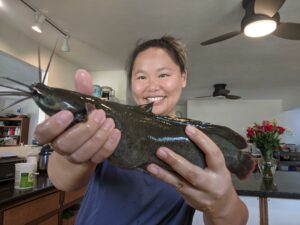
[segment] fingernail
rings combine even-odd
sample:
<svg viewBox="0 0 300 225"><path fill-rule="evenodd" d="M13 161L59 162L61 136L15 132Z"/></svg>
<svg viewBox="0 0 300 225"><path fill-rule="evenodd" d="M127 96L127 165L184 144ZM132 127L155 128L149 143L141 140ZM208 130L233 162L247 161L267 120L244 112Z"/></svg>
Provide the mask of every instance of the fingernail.
<svg viewBox="0 0 300 225"><path fill-rule="evenodd" d="M95 110L91 113L94 113L92 114L93 120L94 120L96 124L101 125L102 125L103 122L105 118L103 114L103 111L101 110Z"/></svg>
<svg viewBox="0 0 300 225"><path fill-rule="evenodd" d="M159 157L164 159L167 158L168 153L167 152L164 148L159 148L157 152L157 153Z"/></svg>
<svg viewBox="0 0 300 225"><path fill-rule="evenodd" d="M147 169L150 173L154 175L158 174L159 170L159 169L156 165L152 164L148 166Z"/></svg>
<svg viewBox="0 0 300 225"><path fill-rule="evenodd" d="M62 111L58 113L54 116L55 118L58 123L63 124L70 123L72 121L73 117L71 112L69 111Z"/></svg>
<svg viewBox="0 0 300 225"><path fill-rule="evenodd" d="M192 135L194 135L196 132L196 128L190 125L189 124L186 128L186 132Z"/></svg>
<svg viewBox="0 0 300 225"><path fill-rule="evenodd" d="M103 125L102 126L103 129L106 130L110 130L110 129L113 125L113 124L111 120L112 119L106 119Z"/></svg>
<svg viewBox="0 0 300 225"><path fill-rule="evenodd" d="M121 133L117 130L113 130L111 135L108 140L108 144L111 146L114 146L112 145L116 143L116 142L120 137Z"/></svg>

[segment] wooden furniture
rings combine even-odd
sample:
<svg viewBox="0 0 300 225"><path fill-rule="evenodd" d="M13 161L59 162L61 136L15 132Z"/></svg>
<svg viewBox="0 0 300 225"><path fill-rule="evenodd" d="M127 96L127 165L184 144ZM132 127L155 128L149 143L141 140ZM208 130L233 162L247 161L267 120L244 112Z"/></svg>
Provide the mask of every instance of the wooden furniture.
<svg viewBox="0 0 300 225"><path fill-rule="evenodd" d="M24 116L20 116L20 117L7 118L1 117L3 118L0 118L1 125L0 126L0 140L3 140L0 142L0 146L10 146L23 144L27 144L28 142L29 121L29 118ZM4 139L10 137L11 141L9 142L5 142Z"/></svg>
<svg viewBox="0 0 300 225"><path fill-rule="evenodd" d="M36 194L28 198L3 206L0 209L0 225L22 225L26 224L31 225L73 225L76 218L70 218L66 220L63 219L63 215L64 211L76 204L80 203L81 200L85 192L85 188L78 191L72 192L65 192L59 191L54 188L39 194Z"/></svg>

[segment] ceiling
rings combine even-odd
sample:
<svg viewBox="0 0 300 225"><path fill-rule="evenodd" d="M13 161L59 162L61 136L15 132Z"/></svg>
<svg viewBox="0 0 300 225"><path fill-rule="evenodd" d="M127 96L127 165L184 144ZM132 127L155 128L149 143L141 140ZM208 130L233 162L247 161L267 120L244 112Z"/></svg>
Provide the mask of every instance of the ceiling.
<svg viewBox="0 0 300 225"><path fill-rule="evenodd" d="M59 54L76 65L90 71L113 70L124 70L127 57L139 39L157 38L165 34L169 34L181 39L186 44L189 51L189 83L183 95L183 100L190 99L196 96L209 95L214 91L212 85L216 83L227 83L232 94L241 95L243 99L286 99L295 94L300 85L299 61L300 57L300 41L292 41L279 38L272 35L258 39L250 39L243 35L209 46L200 46L201 42L224 33L240 29L240 23L244 12L240 0L186 0L95 0L25 0L30 4L44 13L61 28L71 35L70 43L71 53L60 52ZM56 39L63 37L47 23L44 28L45 32L38 34L30 29L35 14L19 0L2 0L3 4L0 14L0 20L4 20L42 45L52 48ZM300 1L287 0L280 10L281 21L290 22L300 22Z"/></svg>

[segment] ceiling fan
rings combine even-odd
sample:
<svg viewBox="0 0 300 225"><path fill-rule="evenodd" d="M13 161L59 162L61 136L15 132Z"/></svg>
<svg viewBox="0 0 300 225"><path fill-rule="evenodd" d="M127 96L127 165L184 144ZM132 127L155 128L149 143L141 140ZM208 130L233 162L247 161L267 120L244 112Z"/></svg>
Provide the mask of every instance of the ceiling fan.
<svg viewBox="0 0 300 225"><path fill-rule="evenodd" d="M203 96L197 97L195 98L201 98L214 97L218 97L234 100L239 99L242 97L235 95L230 95L230 90L226 89L227 84L220 83L222 84L214 84L213 87L214 85L214 90L212 95L207 96Z"/></svg>
<svg viewBox="0 0 300 225"><path fill-rule="evenodd" d="M286 0L243 0L242 4L245 11L245 15L241 22L241 30L237 31L233 31L219 36L200 43L204 46L212 44L226 40L236 36L243 33L247 36L252 37L261 37L267 35L271 33L276 36L282 38L292 40L300 40L300 24L298 23L280 22L280 16L278 11L282 6Z"/></svg>

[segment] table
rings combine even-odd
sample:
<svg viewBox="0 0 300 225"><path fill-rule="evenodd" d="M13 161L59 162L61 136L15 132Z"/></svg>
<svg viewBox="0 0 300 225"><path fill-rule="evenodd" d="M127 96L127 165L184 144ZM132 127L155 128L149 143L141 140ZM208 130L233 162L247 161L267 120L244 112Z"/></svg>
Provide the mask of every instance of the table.
<svg viewBox="0 0 300 225"><path fill-rule="evenodd" d="M268 225L268 197L277 198L300 199L300 172L276 171L273 180L263 180L260 174L256 173L252 175L248 178L244 180L239 180L234 176L232 177L233 183L235 187L238 194L242 196L255 196L259 198L260 221L260 225Z"/></svg>

